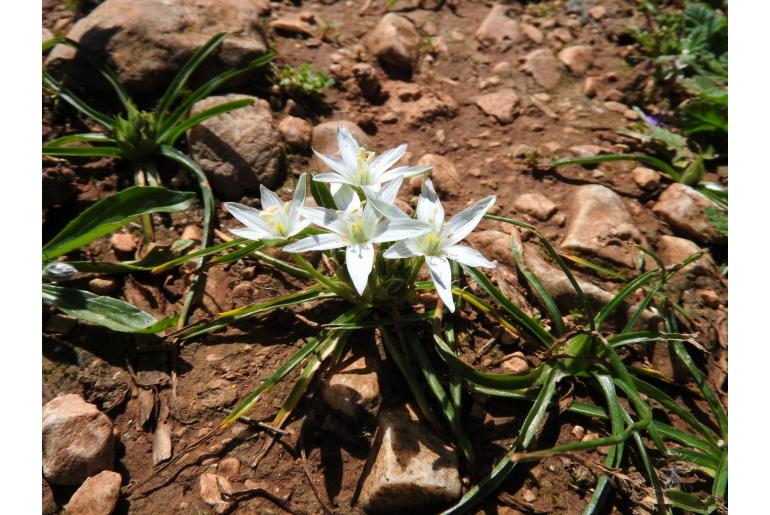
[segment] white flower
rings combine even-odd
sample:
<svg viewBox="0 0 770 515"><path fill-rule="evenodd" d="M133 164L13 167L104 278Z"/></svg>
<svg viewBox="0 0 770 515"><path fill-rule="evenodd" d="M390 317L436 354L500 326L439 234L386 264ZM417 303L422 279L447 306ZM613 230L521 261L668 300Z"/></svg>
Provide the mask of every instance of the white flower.
<svg viewBox="0 0 770 515"><path fill-rule="evenodd" d="M302 174L297 183L292 200L284 203L276 194L260 184L262 211L241 204L230 202L225 203L224 207L238 220L247 227L230 229L230 232L240 237L256 241L271 239L283 240L294 236L310 225L311 221L302 219L299 211L303 207L306 196L306 174Z"/></svg>
<svg viewBox="0 0 770 515"><path fill-rule="evenodd" d="M464 245L458 245L478 224L484 215L495 202L495 196L490 196L461 211L444 224L444 210L430 180L426 178L416 209L417 219L430 225L432 229L425 234L406 240L397 242L383 253L384 258L394 259L424 256L437 291L444 304L453 312L455 308L451 288L451 272L449 259L474 267L485 267L492 268L496 266L474 249ZM373 204L388 217L398 216L392 209L375 199Z"/></svg>
<svg viewBox="0 0 770 515"><path fill-rule="evenodd" d="M341 159L322 154L313 149L314 153L334 171L316 175L313 179L319 182L346 184L356 187L371 186L376 192L381 185L399 178L410 177L425 173L430 170L430 166L406 166L390 169L406 152L407 145L403 144L378 156L359 145L348 129L340 126L337 132L339 150Z"/></svg>
<svg viewBox="0 0 770 515"><path fill-rule="evenodd" d="M374 257L374 249L373 244L400 240L417 236L431 230L427 224L407 217L391 220L385 219L368 201L363 207L357 195L349 188L342 187L335 198L338 205L345 205L344 210L338 211L320 207L307 207L300 210L302 215L317 225L332 232L304 238L283 248L288 252L298 252L346 248L346 266L350 277L359 295L363 294L373 265ZM372 193L383 203L392 204L395 198L402 181L400 177L382 189L381 194ZM340 193L350 189L350 195Z"/></svg>

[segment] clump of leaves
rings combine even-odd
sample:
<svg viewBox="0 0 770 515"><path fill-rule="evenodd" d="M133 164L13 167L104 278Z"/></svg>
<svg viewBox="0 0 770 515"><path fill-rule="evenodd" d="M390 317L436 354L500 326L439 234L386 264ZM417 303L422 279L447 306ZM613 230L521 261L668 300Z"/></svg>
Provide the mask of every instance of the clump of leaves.
<svg viewBox="0 0 770 515"><path fill-rule="evenodd" d="M58 44L65 44L83 53L112 87L124 109L123 113L108 115L92 107L44 69L43 74L44 87L104 128L103 132L68 135L46 143L43 147L43 155L66 157L110 157L128 160L133 168L135 184L157 186L161 182L157 167L158 159L171 160L192 174L200 188L204 211L204 225L203 246L209 245L212 241L215 218L213 196L207 179L203 171L195 161L175 147L178 140L191 128L207 119L250 104L252 100L244 99L215 105L193 116L188 116L193 105L233 79L267 64L272 60L274 54L268 54L254 60L245 67L224 72L183 97L189 79L202 62L222 44L228 34L219 32L191 56L178 72L153 110L139 110L112 69L89 57L77 42L64 38L56 38L43 43L43 52ZM152 241L154 234L150 216L145 214L142 218L146 243ZM195 296L194 287L188 295L180 321L184 321Z"/></svg>
<svg viewBox="0 0 770 515"><path fill-rule="evenodd" d="M294 67L289 65L278 68L275 72L277 84L288 96L297 100L315 100L321 97L326 89L334 85L335 83L334 79L319 71L314 71L310 64L304 63L298 67Z"/></svg>
<svg viewBox="0 0 770 515"><path fill-rule="evenodd" d="M428 172L424 167L390 167L407 151L404 144L379 156L359 146L347 131L339 131L340 159L318 154L335 172L314 175L307 185L303 174L290 201L283 201L267 189L262 189L262 211L231 203L225 207L245 226L230 231L242 238L209 251L228 250L237 257L251 255L313 284L300 292L244 306L180 330L170 337L186 341L273 310L336 298L343 311L244 398L217 427L190 446L196 447L246 414L269 391L295 369L301 368L293 387L271 424L274 428L285 424L318 373L343 359L353 331L371 331L382 341L389 359L396 365L427 423L441 434L452 435L465 462L474 469L474 445L463 422L464 407L476 393L522 403L527 414L517 431L517 437L492 469L444 514L466 513L492 493L520 463L608 446L609 451L586 513L598 512L605 496L624 476L616 472L628 458L627 445L631 445L646 482L634 482L635 494L651 499L661 513L671 513L671 506L708 514L724 499L727 478L727 420L721 405L684 347L695 336L677 333L674 325L666 332L637 329L637 323L653 302L661 310L668 306L659 296L671 276L703 254L699 252L673 267L658 266L632 277L608 303L596 311L565 263L543 235L531 224L486 214L495 199L489 196L445 221L443 206L427 178L412 218L393 204L404 177ZM476 250L459 244L484 217L531 232L568 278L579 300L579 309L569 320L523 260L520 238L511 236L511 252L520 272L541 305L543 316L530 316L488 279L480 267L495 266ZM461 358L460 347L470 334L457 334L456 326L464 314L487 321L541 349L541 364L523 375L478 371ZM655 386L662 376L652 369L634 366L632 349L655 342L667 342L688 370L719 424L716 431L665 391L672 385ZM535 448L542 425L554 423L562 411L606 422L608 436L541 449ZM711 495L703 499L661 483L656 466L668 467L684 462L713 485ZM583 383L596 389L601 402L574 402L560 406L556 386L565 383ZM641 299L620 331L611 327L610 319L629 299ZM309 264L300 254L319 250L326 255L328 275ZM253 252L263 246L282 246L296 264ZM675 428L667 422L674 414L688 424L686 429ZM317 207L304 207L305 187L309 188ZM431 281L418 280L418 271L426 264ZM439 295L435 304L420 294L432 290ZM183 459L184 451L170 463Z"/></svg>

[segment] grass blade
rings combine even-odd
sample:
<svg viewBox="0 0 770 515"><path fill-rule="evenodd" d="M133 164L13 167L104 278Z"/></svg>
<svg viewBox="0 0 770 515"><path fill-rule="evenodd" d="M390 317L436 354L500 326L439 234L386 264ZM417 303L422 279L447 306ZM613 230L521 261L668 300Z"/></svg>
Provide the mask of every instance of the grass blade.
<svg viewBox="0 0 770 515"><path fill-rule="evenodd" d="M669 175L675 181L679 182L681 178L681 174L668 164L661 160L654 157L643 154L624 154L607 154L595 156L569 158L554 160L550 164L555 167L567 165L594 165L606 162L616 161L631 160L652 166Z"/></svg>
<svg viewBox="0 0 770 515"><path fill-rule="evenodd" d="M176 99L193 73L201 63L205 59L222 44L227 35L224 31L216 34L205 44L194 53L184 64L174 78L161 99L155 111L157 127L157 129L161 129L168 110Z"/></svg>
<svg viewBox="0 0 770 515"><path fill-rule="evenodd" d="M605 305L602 308L597 315L594 322L596 329L599 329L604 321L613 314L628 296L661 273L661 271L657 269L643 273L631 281L625 286Z"/></svg>
<svg viewBox="0 0 770 515"><path fill-rule="evenodd" d="M112 232L119 227L142 215L157 212L172 213L188 209L194 201L194 194L189 192L179 192L160 187L144 187L134 186L105 198L89 207L68 224L42 248L44 262L48 261L78 248L100 237Z"/></svg>
<svg viewBox="0 0 770 515"><path fill-rule="evenodd" d="M59 157L99 157L122 158L123 154L120 148L108 146L98 146L94 147L90 146L82 147L44 146L42 149L42 154L45 155Z"/></svg>
<svg viewBox="0 0 770 515"><path fill-rule="evenodd" d="M94 120L109 130L113 129L114 120L110 117L102 113L90 106L71 91L50 75L47 71L43 70L43 84L58 96L84 115Z"/></svg>
<svg viewBox="0 0 770 515"><path fill-rule="evenodd" d="M100 325L119 332L142 334L153 334L161 331L174 324L176 318L172 317L165 318L159 321L148 313L127 302L107 296L101 296L85 291L60 287L49 284L42 284L42 297L44 302L57 308L68 315L90 323Z"/></svg>
<svg viewBox="0 0 770 515"><path fill-rule="evenodd" d="M243 99L227 102L225 102L204 110L190 117L183 122L175 126L159 143L174 145L177 139L185 133L186 131L208 119L249 105L253 104L253 99Z"/></svg>
<svg viewBox="0 0 770 515"><path fill-rule="evenodd" d="M62 146L71 143L88 142L115 143L114 139L103 133L83 133L79 134L75 134L61 137L51 141L44 146L48 148Z"/></svg>

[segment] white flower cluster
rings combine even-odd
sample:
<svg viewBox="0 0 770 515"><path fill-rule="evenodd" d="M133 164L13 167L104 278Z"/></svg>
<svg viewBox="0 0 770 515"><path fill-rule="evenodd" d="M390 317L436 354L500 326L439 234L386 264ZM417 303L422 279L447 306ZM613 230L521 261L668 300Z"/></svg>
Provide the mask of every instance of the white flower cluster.
<svg viewBox="0 0 770 515"><path fill-rule="evenodd" d="M449 259L474 267L495 267L492 263L471 247L458 244L472 231L495 202L495 196L490 196L461 211L445 222L444 210L430 180L426 178L416 208L416 218L411 218L395 206L394 201L404 178L427 173L431 167L421 166L391 168L404 154L407 148L405 144L377 156L359 145L347 129L341 126L338 130L338 142L341 159L315 152L334 172L315 175L314 181L330 183L336 209L304 206L306 195L306 173L301 176L291 201L283 203L276 194L261 185L262 211L235 203L226 203L225 208L246 227L230 230L235 235L252 240L289 240L312 224L329 232L304 237L285 246L284 251L295 253L345 248L345 264L352 283L360 296L365 291L375 258L375 244L395 242L381 254L388 259L424 257L439 296L450 310L455 311L451 290L451 271Z"/></svg>

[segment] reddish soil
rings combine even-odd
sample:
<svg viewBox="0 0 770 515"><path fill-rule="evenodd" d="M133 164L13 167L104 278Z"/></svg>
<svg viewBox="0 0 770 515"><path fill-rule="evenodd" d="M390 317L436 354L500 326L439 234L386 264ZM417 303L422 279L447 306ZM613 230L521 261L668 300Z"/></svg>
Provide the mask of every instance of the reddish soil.
<svg viewBox="0 0 770 515"><path fill-rule="evenodd" d="M462 196L443 196L449 213L493 192L498 197L496 214L521 218L512 206L518 194L542 192L568 214L572 192L578 185L594 183L608 186L623 197L640 229L651 243L672 230L649 210L656 197L639 189L631 177L632 163L610 163L593 170L575 166L554 170L526 156L514 156L514 148L525 143L547 158L567 154L569 146L590 144L618 150L625 140L614 131L630 123L622 114L600 109L605 99L624 101L624 86L638 73L625 60L633 50L625 27L644 22L627 1L601 0L608 13L599 21L567 13L561 0L514 6L548 36L550 24L570 30L573 42L591 44L598 54L589 74L600 81L598 98L588 99L582 92L582 80L569 76L537 106L531 98L544 90L519 68L519 59L537 47L562 45L548 38L539 46L526 40L503 53L492 48L479 50L474 34L492 2L448 2L437 10L417 9L418 2L397 2L394 9L414 21L423 33L437 31L448 47L428 64L423 56L411 82L451 95L459 104L455 117L438 117L412 128L402 120L388 124L379 121L388 109L384 104L371 103L354 90L334 86L325 93L325 106L300 113L312 123L352 118L367 130L378 152L407 140L412 161L429 151L452 159L462 177ZM43 308L43 403L62 393L79 393L110 415L121 436L115 465L127 484L144 479L152 469L151 433L137 424L141 404L133 376L143 371L176 372L175 396L171 402L174 450L180 449L220 422L227 411L259 384L316 329L290 311L264 316L186 344L175 360L171 349L156 339L122 335L82 324L62 328L60 317ZM170 468L127 498L122 495L117 513L210 513L199 496L198 477L220 458L234 455L243 463L237 486L249 478L299 511L322 513L308 479L313 480L324 502L338 513L360 513L353 500L371 442L371 424L348 424L327 410L321 399L310 395L303 401L286 429L291 432L255 463L268 438L240 423L207 445L226 439L226 445L212 454L215 459ZM502 513L579 513L590 496L593 482L583 483L575 459L553 458L517 470L485 505ZM44 241L87 205L128 185L124 166L107 160L89 162L43 160ZM270 34L279 54L278 63L296 65L308 62L326 72L339 48L354 49L382 16L386 2L376 1L361 15L358 2L270 3L277 14L308 10L333 28L334 38L315 46L302 39ZM299 289L303 284L252 259L243 259L233 264L209 269L205 299L194 319ZM678 284L683 306L693 314L702 345L712 353L698 357L717 389L726 388L726 285L715 278L700 278L697 283ZM477 404L465 417L480 453L480 470L488 470L515 436L527 404L496 400ZM181 269L163 275L135 274L119 277L122 287L117 295L158 316L179 312L188 279ZM492 76L491 67L504 59L512 64L512 73L500 83L514 88L521 99L518 117L504 126L481 112L471 99L480 94L479 81ZM85 127L72 111L44 96L43 140ZM575 440L571 433L575 423L602 435L607 429L598 421L558 414L559 426L548 423L537 447ZM485 339L482 334L463 348L467 362L495 371L502 356L518 349L531 356L533 349L495 346L483 357L477 354ZM201 223L199 210L155 219L160 243L177 239L186 226ZM61 3L44 1L43 25L58 34L65 33L76 16ZM288 379L263 398L248 416L269 422L292 387ZM240 501L233 513L283 513L272 500L259 496ZM386 363L386 403L394 404L409 397L395 370ZM297 311L316 324L328 322L340 312L337 303L328 302ZM612 493L608 512L627 513L642 511L631 492ZM655 368L676 378L667 350L659 347L647 357ZM106 239L82 250L82 257L116 261ZM310 168L310 155L289 154L289 179ZM538 225L555 245L564 234L564 224L554 218ZM694 291L705 289L717 292L717 308L707 306ZM74 490L55 487L52 497L61 508ZM602 400L589 389L578 387L572 394L578 398ZM285 101L274 94L270 98L278 120ZM581 455L587 462L601 462L604 456L597 451ZM305 449L310 476L304 473L298 444ZM223 209L218 209L222 228L234 224ZM726 171L713 169L710 178L726 182ZM538 493L533 503L522 500L527 488ZM644 109L656 113L666 100L659 99ZM726 250L713 248L715 259L726 258ZM499 228L498 224L486 220L480 228ZM642 477L633 467L624 471L632 477ZM363 333L353 341L371 345ZM388 77L373 60L382 82ZM88 277L73 285L87 289ZM469 471L463 469L466 485L471 482ZM297 441L304 420L303 438Z"/></svg>

